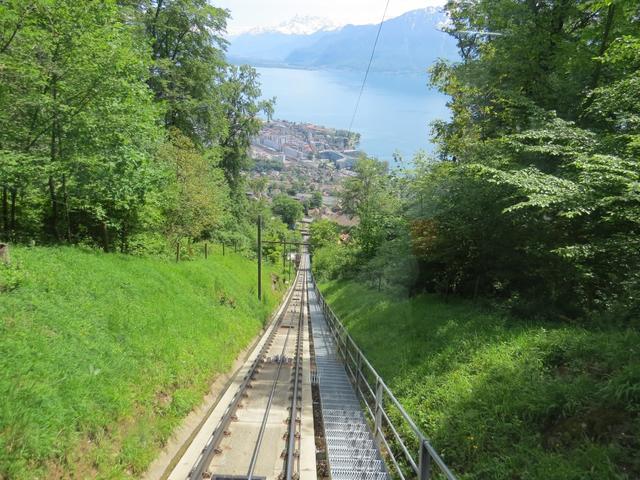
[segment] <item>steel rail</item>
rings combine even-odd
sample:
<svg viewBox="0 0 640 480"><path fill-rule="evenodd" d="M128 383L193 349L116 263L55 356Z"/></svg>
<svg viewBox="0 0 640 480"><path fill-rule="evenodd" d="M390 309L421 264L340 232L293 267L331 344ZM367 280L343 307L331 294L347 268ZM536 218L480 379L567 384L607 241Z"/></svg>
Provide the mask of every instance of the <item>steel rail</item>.
<svg viewBox="0 0 640 480"><path fill-rule="evenodd" d="M217 448L224 437L227 429L248 385L251 381L258 367L266 355L270 347L270 343L275 337L289 309L298 280L297 278L287 295L285 305L275 319L272 329L253 362L249 370L224 413L208 442L203 449L196 463L188 475L189 479L199 480L202 479L214 456Z"/></svg>
<svg viewBox="0 0 640 480"><path fill-rule="evenodd" d="M254 447L247 474L247 480L252 480L257 462L257 461L266 429L267 422L275 394L279 381L279 379L282 368L284 356L290 335L291 329L288 329L279 359L278 364L278 368L275 376L262 420L256 443ZM298 279L296 279L296 286L298 283Z"/></svg>
<svg viewBox="0 0 640 480"><path fill-rule="evenodd" d="M304 301L307 283L306 276L306 269L299 269L304 273L302 277L302 291L300 299L300 311L298 325L298 334L296 350L296 362L294 374L294 388L291 406L286 465L286 480L292 480L293 476L293 469L295 445L295 438L297 418L297 411L299 384L299 377L301 374L302 352L302 345L304 322Z"/></svg>
<svg viewBox="0 0 640 480"><path fill-rule="evenodd" d="M269 415L275 394L279 381L280 374L282 369L283 361L284 356L290 335L291 329L288 329L287 333L280 357L277 371L268 400L256 443L252 455L247 476L247 480L253 480L253 477L259 454L263 441ZM296 284L301 283L301 293L299 305L299 315L301 316L303 311L304 293L304 276L300 275L301 269L299 269L296 280ZM295 426L295 411L290 416L290 422ZM302 335L299 326L297 332L297 341ZM296 365L298 364L297 357L300 352L296 350Z"/></svg>

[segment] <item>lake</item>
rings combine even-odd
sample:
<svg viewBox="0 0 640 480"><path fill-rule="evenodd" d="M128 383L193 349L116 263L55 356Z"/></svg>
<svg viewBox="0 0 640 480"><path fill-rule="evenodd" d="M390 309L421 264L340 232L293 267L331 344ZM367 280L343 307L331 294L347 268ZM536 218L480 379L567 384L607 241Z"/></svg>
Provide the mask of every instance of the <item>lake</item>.
<svg viewBox="0 0 640 480"><path fill-rule="evenodd" d="M372 156L385 160L391 160L394 152L398 152L409 160L420 148L431 152L433 148L429 140L430 122L437 119L448 119L447 97L427 87L427 74L399 74L370 72L352 130L361 134L360 148ZM347 129L353 114L364 72L312 70L258 67L264 98L276 97L276 102L274 118L300 122L307 122L334 128Z"/></svg>

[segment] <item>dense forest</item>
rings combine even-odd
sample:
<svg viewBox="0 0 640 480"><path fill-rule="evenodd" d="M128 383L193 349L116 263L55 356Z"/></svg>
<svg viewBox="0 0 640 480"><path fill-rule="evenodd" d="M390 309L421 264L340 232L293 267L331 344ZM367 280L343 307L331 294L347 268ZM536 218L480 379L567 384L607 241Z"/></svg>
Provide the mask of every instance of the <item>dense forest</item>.
<svg viewBox="0 0 640 480"><path fill-rule="evenodd" d="M450 96L451 119L432 125L439 158L418 154L410 168L401 163L392 169L373 159L362 159L356 167L357 176L345 183L342 203L361 222L337 243L338 227L322 221L314 225L315 264L318 274L326 279L357 275L381 289L399 289L410 294L421 291L492 299L520 316L541 316L562 320L597 317L625 323L640 318L640 241L640 164L640 7L636 1L614 0L509 1L482 0L475 2L448 1L449 33L457 38L462 60L457 63L439 62L430 68L431 84Z"/></svg>
<svg viewBox="0 0 640 480"><path fill-rule="evenodd" d="M249 67L229 65L225 59L226 41L223 37L229 12L202 0L54 0L7 0L0 3L0 225L3 239L19 243L80 244L131 253L163 253L180 241L187 243L207 239L252 248L257 215L263 212L269 234L278 238L287 235L286 225L269 214L266 202L247 202L242 171L248 167L247 146L260 125L259 114L270 115L272 101L261 101L256 71Z"/></svg>

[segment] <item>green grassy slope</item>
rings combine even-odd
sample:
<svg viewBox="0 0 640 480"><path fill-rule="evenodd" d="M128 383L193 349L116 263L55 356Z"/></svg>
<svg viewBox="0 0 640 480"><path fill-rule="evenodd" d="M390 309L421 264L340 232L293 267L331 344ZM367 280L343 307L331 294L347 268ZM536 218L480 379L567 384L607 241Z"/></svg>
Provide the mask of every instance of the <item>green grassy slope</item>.
<svg viewBox="0 0 640 480"><path fill-rule="evenodd" d="M464 479L563 479L640 479L640 335L638 331L615 328L598 330L563 324L523 322L482 310L470 303L446 302L436 297L424 296L409 300L394 299L354 283L332 282L320 285L329 302L372 362L451 467Z"/></svg>
<svg viewBox="0 0 640 480"><path fill-rule="evenodd" d="M219 373L229 369L237 355L261 329L263 322L275 307L282 292L270 292L269 267L265 270L266 300L261 304L256 300L256 263L232 254L177 264L161 260L91 252L70 248L15 248L11 253L17 272L0 271L0 479L26 479L48 474L48 478L138 478L182 417L201 401L210 381Z"/></svg>

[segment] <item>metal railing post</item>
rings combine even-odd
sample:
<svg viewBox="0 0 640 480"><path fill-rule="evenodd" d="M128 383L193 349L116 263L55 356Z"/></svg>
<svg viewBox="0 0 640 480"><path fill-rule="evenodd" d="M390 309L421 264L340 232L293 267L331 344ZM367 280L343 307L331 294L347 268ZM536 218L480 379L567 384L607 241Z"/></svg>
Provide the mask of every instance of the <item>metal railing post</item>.
<svg viewBox="0 0 640 480"><path fill-rule="evenodd" d="M375 415L375 437L378 442L381 442L382 432L382 422L383 400L383 387L382 383L379 378L376 381L376 386L375 409L374 411Z"/></svg>
<svg viewBox="0 0 640 480"><path fill-rule="evenodd" d="M358 349L357 352L356 375L356 387L357 391L361 398L365 397L362 393L361 388L361 377L363 376L362 369L362 355L361 353Z"/></svg>
<svg viewBox="0 0 640 480"><path fill-rule="evenodd" d="M419 480L429 480L431 477L431 457L427 447L427 441L423 438L420 443L419 466Z"/></svg>

